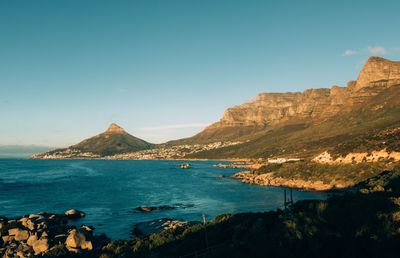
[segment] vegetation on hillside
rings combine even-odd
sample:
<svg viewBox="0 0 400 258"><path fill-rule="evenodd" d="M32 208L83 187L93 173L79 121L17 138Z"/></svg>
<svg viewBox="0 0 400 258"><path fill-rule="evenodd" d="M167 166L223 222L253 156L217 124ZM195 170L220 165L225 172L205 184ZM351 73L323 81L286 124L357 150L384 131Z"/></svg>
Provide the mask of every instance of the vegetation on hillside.
<svg viewBox="0 0 400 258"><path fill-rule="evenodd" d="M388 165L384 163L370 163L348 164L337 164L331 165L312 162L296 162L298 163L267 164L253 171L254 174L260 174L273 172L275 176L290 179L299 179L309 181L321 181L325 183L329 183L337 181L348 182L355 184L364 181L381 173L383 169Z"/></svg>

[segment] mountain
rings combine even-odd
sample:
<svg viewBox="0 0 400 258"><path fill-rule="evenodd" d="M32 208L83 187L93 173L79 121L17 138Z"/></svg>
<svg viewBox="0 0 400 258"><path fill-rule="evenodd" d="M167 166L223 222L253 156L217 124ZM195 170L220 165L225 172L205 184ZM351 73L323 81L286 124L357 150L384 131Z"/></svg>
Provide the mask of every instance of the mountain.
<svg viewBox="0 0 400 258"><path fill-rule="evenodd" d="M386 132L395 131L394 139L398 139L397 129L400 125L400 62L395 62L379 57L370 57L363 67L356 81L350 81L346 87L334 86L330 88L308 89L303 92L285 93L261 93L252 101L227 109L221 119L193 137L173 142L169 144L189 144L222 141L241 141L242 144L194 154L193 157L206 158L264 157L280 155L312 155L325 149L333 150L338 153L347 150L352 150L373 148L372 143L378 144L379 140L371 140ZM369 146L360 147L365 137L370 137ZM398 145L392 144L390 148L400 149ZM380 144L383 148L388 146Z"/></svg>
<svg viewBox="0 0 400 258"><path fill-rule="evenodd" d="M168 157L207 158L217 159L232 158L262 158L279 157L314 158L323 153L328 153L330 157L362 152L367 156L372 151L392 152L400 158L400 62L391 61L380 57L370 57L361 70L357 80L348 82L346 87L335 86L328 88L308 89L303 92L269 93L258 94L254 100L227 109L221 119L193 137L169 142L161 145L153 145L129 134L116 124L112 124L107 131L68 148L56 150L34 156L34 158L98 158L123 153L112 158L134 158L164 157L166 152ZM137 153L131 153L149 149L153 150Z"/></svg>
<svg viewBox="0 0 400 258"><path fill-rule="evenodd" d="M59 149L48 152L42 154L34 155L33 158L97 158L112 155L143 150L153 148L155 145L133 136L128 133L121 127L114 123L112 123L106 131L100 134L85 140L77 144L64 149Z"/></svg>

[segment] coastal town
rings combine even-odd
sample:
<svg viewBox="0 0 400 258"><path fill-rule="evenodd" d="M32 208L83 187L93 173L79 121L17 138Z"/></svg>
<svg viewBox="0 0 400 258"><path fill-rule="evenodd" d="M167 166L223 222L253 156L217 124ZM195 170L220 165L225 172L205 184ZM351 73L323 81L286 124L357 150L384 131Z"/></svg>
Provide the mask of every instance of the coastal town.
<svg viewBox="0 0 400 258"><path fill-rule="evenodd" d="M185 159L187 156L192 154L226 147L241 144L242 142L237 141L233 142L229 141L223 142L222 141L205 144L198 144L188 145L190 144L172 146L162 145L158 147L134 152L130 152L119 154L103 156L92 152L88 152L72 148L62 149L42 154L33 155L32 159L93 159L116 160L162 160Z"/></svg>

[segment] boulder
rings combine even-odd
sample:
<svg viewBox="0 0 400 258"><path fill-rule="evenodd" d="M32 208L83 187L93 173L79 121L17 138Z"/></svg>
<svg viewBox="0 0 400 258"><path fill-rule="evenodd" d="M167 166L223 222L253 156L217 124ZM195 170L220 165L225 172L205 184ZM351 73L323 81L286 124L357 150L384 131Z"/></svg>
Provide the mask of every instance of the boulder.
<svg viewBox="0 0 400 258"><path fill-rule="evenodd" d="M68 236L65 242L65 244L68 250L77 252L79 249L88 250L92 250L93 248L92 241L88 240L86 236L81 230L74 229L70 231Z"/></svg>
<svg viewBox="0 0 400 258"><path fill-rule="evenodd" d="M94 227L92 226L85 225L81 225L81 229L82 229L88 232L92 232L94 229Z"/></svg>
<svg viewBox="0 0 400 258"><path fill-rule="evenodd" d="M27 243L29 246L33 246L34 243L38 240L37 235L32 235L27 239Z"/></svg>
<svg viewBox="0 0 400 258"><path fill-rule="evenodd" d="M33 240L32 247L33 248L35 255L37 255L43 253L47 251L48 251L49 247L48 239L44 238L46 239L41 239L34 241Z"/></svg>
<svg viewBox="0 0 400 258"><path fill-rule="evenodd" d="M25 227L32 231L35 229L35 224L36 223L32 222L32 220L26 217L24 217L20 219L19 222Z"/></svg>
<svg viewBox="0 0 400 258"><path fill-rule="evenodd" d="M71 210L68 210L64 213L65 215L68 219L72 219L72 220L81 218L85 216L86 214L82 211L77 210L73 209L69 209Z"/></svg>
<svg viewBox="0 0 400 258"><path fill-rule="evenodd" d="M18 229L17 233L15 235L15 240L18 241L25 241L29 238L29 234L28 230L24 230Z"/></svg>
<svg viewBox="0 0 400 258"><path fill-rule="evenodd" d="M48 238L48 233L45 231L43 231L41 237L42 238Z"/></svg>
<svg viewBox="0 0 400 258"><path fill-rule="evenodd" d="M14 236L18 233L20 229L18 228L10 228L8 231L8 235L13 236Z"/></svg>
<svg viewBox="0 0 400 258"><path fill-rule="evenodd" d="M81 228L76 229L76 226L68 225L69 219L81 218L86 214L78 210L70 210L63 214L54 214L44 213L27 215L16 220L10 220L0 216L1 229L0 227L0 257L11 257L15 258L43 256L50 257L62 257L72 255L67 252L73 252L80 253L83 249L85 254L91 255L90 251L96 248L100 249L110 241L105 235L97 236L93 235L94 228L88 225L81 225Z"/></svg>
<svg viewBox="0 0 400 258"><path fill-rule="evenodd" d="M27 217L32 220L44 219L45 217L43 215L37 214L31 214Z"/></svg>
<svg viewBox="0 0 400 258"><path fill-rule="evenodd" d="M14 236L6 235L4 236L2 236L2 241L5 243L9 242L14 239Z"/></svg>

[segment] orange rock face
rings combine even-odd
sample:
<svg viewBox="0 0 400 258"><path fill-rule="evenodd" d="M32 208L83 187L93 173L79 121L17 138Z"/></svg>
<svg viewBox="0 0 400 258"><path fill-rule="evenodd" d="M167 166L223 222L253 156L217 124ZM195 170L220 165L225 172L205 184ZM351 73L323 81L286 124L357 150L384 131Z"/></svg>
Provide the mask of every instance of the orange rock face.
<svg viewBox="0 0 400 258"><path fill-rule="evenodd" d="M223 127L248 126L263 126L276 125L293 121L318 121L326 119L341 112L345 112L351 110L353 106L364 102L366 98L376 95L383 89L400 83L400 62L395 62L378 57L370 57L361 71L357 81L350 81L346 87L333 86L332 88L309 89L303 92L279 93L261 93L253 100L243 104L227 109L220 121L210 126L205 130L210 130Z"/></svg>
<svg viewBox="0 0 400 258"><path fill-rule="evenodd" d="M360 73L356 83L353 90L357 91L363 88L368 87L380 86L381 87L389 87L395 85L400 84L400 62L396 62L392 61L379 57L370 57L367 62L364 66Z"/></svg>

